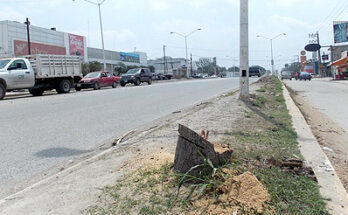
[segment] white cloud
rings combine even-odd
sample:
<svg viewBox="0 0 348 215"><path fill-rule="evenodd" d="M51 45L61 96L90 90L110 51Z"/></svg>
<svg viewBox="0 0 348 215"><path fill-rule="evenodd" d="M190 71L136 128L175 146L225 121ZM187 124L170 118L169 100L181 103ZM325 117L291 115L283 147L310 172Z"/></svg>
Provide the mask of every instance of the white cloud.
<svg viewBox="0 0 348 215"><path fill-rule="evenodd" d="M170 8L170 6L168 2L164 0L149 0L150 5L151 9L155 10L160 11L166 10Z"/></svg>
<svg viewBox="0 0 348 215"><path fill-rule="evenodd" d="M24 14L17 11L12 8L8 7L4 7L6 8L2 8L0 12L0 20L7 20L23 22L25 20L25 16Z"/></svg>

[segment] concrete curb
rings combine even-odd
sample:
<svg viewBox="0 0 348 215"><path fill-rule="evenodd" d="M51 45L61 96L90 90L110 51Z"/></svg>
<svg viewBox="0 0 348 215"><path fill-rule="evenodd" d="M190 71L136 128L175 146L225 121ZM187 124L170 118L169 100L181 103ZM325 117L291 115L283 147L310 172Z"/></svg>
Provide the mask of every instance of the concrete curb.
<svg viewBox="0 0 348 215"><path fill-rule="evenodd" d="M328 158L322 150L305 119L299 109L295 104L285 86L283 84L283 93L290 115L292 116L293 126L298 136L298 142L300 146L300 150L305 159L307 165L311 166L318 180L318 183L320 187L320 192L324 199L328 199L327 206L329 213L335 215L339 215L348 214L348 196L346 191L336 173Z"/></svg>

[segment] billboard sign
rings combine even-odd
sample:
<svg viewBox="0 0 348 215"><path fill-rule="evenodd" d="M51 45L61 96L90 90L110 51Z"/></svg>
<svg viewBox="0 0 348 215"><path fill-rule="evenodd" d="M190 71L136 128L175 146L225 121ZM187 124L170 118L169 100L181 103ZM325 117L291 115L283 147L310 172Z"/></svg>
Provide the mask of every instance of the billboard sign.
<svg viewBox="0 0 348 215"><path fill-rule="evenodd" d="M85 55L84 50L84 37L82 36L71 34L68 35L69 39L69 45L70 53L68 54L72 55L83 56Z"/></svg>
<svg viewBox="0 0 348 215"><path fill-rule="evenodd" d="M44 54L61 55L65 55L66 53L66 48L64 47L52 45L45 44L33 42L30 43L31 47L31 54ZM14 55L17 56L28 55L28 45L27 41L15 40L13 40L14 50Z"/></svg>
<svg viewBox="0 0 348 215"><path fill-rule="evenodd" d="M124 62L139 63L140 63L140 58L138 54L130 53L121 52L120 55L120 60Z"/></svg>
<svg viewBox="0 0 348 215"><path fill-rule="evenodd" d="M337 43L343 43L348 42L348 21L344 22L334 22L334 42Z"/></svg>

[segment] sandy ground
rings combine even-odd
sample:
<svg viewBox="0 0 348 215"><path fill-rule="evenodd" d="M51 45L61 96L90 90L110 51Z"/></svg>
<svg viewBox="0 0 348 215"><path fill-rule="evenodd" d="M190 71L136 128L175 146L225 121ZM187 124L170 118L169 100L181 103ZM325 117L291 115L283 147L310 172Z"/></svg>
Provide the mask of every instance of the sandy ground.
<svg viewBox="0 0 348 215"><path fill-rule="evenodd" d="M314 135L317 139L323 150L326 154L333 165L342 183L348 192L348 143L348 134L342 128L332 121L329 117L318 110L312 107L306 100L304 95L299 92L295 92L289 88L291 95L305 117L307 122L310 126Z"/></svg>
<svg viewBox="0 0 348 215"><path fill-rule="evenodd" d="M173 154L175 150L177 138L177 128L179 123L185 125L198 132L202 130L210 130L209 140L213 142L221 138L225 135L225 131L238 127L238 120L244 117L245 105L238 100L238 93L228 95L224 95L193 106L171 114L156 121L139 128L124 138L120 144L105 151L100 156L95 156L75 165L71 165L61 169L62 171L56 175L54 174L34 186L30 187L23 191L0 201L0 214L10 215L15 214L79 214L89 206L95 204L102 193L103 187L114 184L116 180L126 173L133 170L146 163L155 161L157 155L163 153L164 157L167 153ZM258 86L254 85L253 90Z"/></svg>

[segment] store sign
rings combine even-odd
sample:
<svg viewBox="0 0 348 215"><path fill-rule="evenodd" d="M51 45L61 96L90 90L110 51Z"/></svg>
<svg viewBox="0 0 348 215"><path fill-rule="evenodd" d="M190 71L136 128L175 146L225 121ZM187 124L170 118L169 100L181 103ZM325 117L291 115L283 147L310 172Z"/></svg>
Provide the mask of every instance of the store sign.
<svg viewBox="0 0 348 215"><path fill-rule="evenodd" d="M131 53L127 53L121 52L120 55L120 60L124 62L139 63L140 63L140 58L138 54Z"/></svg>
<svg viewBox="0 0 348 215"><path fill-rule="evenodd" d="M334 42L337 43L343 43L348 42L348 22L334 22L334 27L333 25L334 31Z"/></svg>
<svg viewBox="0 0 348 215"><path fill-rule="evenodd" d="M44 54L61 55L65 55L66 53L66 48L64 47L51 45L39 43L32 42L30 43L31 47L31 54ZM13 41L14 47L14 55L17 56L27 55L29 54L28 49L28 45L27 41L15 40Z"/></svg>
<svg viewBox="0 0 348 215"><path fill-rule="evenodd" d="M322 60L325 61L329 59L329 56L327 55L322 55Z"/></svg>
<svg viewBox="0 0 348 215"><path fill-rule="evenodd" d="M315 52L321 49L321 46L318 44L307 44L309 45L305 46L305 50L311 52Z"/></svg>
<svg viewBox="0 0 348 215"><path fill-rule="evenodd" d="M82 36L71 34L69 34L69 43L70 55L84 56L85 55L84 50L84 37Z"/></svg>

